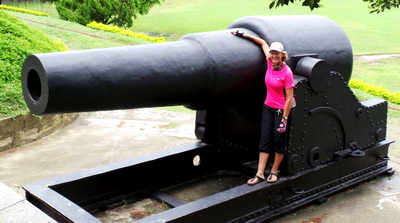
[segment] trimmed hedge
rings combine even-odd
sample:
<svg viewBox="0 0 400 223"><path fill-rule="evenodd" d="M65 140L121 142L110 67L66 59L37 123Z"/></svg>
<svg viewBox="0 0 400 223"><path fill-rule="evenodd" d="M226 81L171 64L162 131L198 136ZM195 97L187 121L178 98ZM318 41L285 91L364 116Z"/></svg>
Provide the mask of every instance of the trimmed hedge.
<svg viewBox="0 0 400 223"><path fill-rule="evenodd" d="M135 38L139 38L145 40L157 43L166 42L165 39L165 37L151 37L146 35L142 33L135 33L130 30L128 30L122 29L116 26L109 25L105 25L101 23L98 23L94 21L88 24L87 25L87 26L94 29L101 30L109 32L116 33L131 37Z"/></svg>
<svg viewBox="0 0 400 223"><path fill-rule="evenodd" d="M23 63L28 55L32 54L64 51L68 50L64 43L60 41L56 41L48 37L46 34L27 25L20 20L0 9L0 90L0 116L8 116L23 113L27 111L25 103L23 99L20 81L20 75Z"/></svg>
<svg viewBox="0 0 400 223"><path fill-rule="evenodd" d="M34 11L26 9L13 7L4 5L0 5L0 9L2 9L12 11L23 13L32 14L32 15L41 16L49 17L49 15L45 13L36 11Z"/></svg>
<svg viewBox="0 0 400 223"><path fill-rule="evenodd" d="M392 93L386 89L382 87L377 87L370 84L364 82L360 80L354 79L349 82L349 86L352 88L357 89L362 91L382 98L392 103L396 104L400 104L400 92Z"/></svg>

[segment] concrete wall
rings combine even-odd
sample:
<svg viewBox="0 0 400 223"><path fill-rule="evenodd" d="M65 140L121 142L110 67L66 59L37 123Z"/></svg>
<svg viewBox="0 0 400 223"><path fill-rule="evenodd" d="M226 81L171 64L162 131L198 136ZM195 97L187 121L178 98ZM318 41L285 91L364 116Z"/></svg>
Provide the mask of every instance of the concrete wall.
<svg viewBox="0 0 400 223"><path fill-rule="evenodd" d="M57 130L62 128L70 123L76 119L80 115L76 114L59 114L55 115L33 116L31 113L26 115L22 115L11 117L0 118L0 152L23 145L46 136L52 133Z"/></svg>

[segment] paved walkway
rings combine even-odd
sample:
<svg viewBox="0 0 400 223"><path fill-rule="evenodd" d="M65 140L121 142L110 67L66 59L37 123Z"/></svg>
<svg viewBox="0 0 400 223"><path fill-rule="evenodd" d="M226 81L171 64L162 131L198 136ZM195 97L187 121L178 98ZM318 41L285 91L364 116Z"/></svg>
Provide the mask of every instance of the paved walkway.
<svg viewBox="0 0 400 223"><path fill-rule="evenodd" d="M31 205L24 198L24 192L21 186L47 178L115 162L194 142L194 114L184 114L152 109L134 109L136 110L83 113L78 119L62 130L44 138L21 147L0 153L0 182L4 182L0 186L0 223L19 222L52 222L49 218ZM281 217L273 222L299 222L303 223L334 222L381 222L390 223L400 222L400 179L399 175L400 165L399 159L393 158L388 164L396 170L395 176L382 176L353 187L329 197L328 202L322 205L309 205ZM388 129L393 132L398 133L397 128L390 123Z"/></svg>
<svg viewBox="0 0 400 223"><path fill-rule="evenodd" d="M4 184L0 182L0 223L20 223L24 222L29 223L27 222L38 223L55 223L55 221L30 203L23 197L18 194L10 188Z"/></svg>

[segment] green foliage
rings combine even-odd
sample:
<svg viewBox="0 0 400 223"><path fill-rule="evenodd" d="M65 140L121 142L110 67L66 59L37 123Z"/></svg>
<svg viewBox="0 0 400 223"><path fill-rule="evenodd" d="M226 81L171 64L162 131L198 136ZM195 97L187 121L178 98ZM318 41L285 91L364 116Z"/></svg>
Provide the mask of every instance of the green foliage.
<svg viewBox="0 0 400 223"><path fill-rule="evenodd" d="M377 13L384 12L386 9L389 10L392 8L399 8L400 6L400 1L398 0L364 0L362 1L367 2L370 4L369 8L373 10L370 11L370 13Z"/></svg>
<svg viewBox="0 0 400 223"><path fill-rule="evenodd" d="M154 211L152 204L147 204L143 206L145 209L145 213L149 215L151 215L155 213L155 209Z"/></svg>
<svg viewBox="0 0 400 223"><path fill-rule="evenodd" d="M61 19L76 22L83 25L86 25L93 21L94 21L108 25L112 24L121 27L130 27L134 24L132 18L136 19L138 14L142 15L147 14L152 7L156 4L161 4L161 0L56 0L55 3L56 7Z"/></svg>
<svg viewBox="0 0 400 223"><path fill-rule="evenodd" d="M0 5L0 9L4 9L5 10L18 12L32 14L32 15L41 16L49 17L49 15L45 13L36 11L34 11L26 9L13 7L4 5Z"/></svg>
<svg viewBox="0 0 400 223"><path fill-rule="evenodd" d="M364 81L354 79L356 80L352 80L348 83L351 88L358 89L364 92L380 97L386 100L395 104L400 104L400 92L392 93L383 87L377 87L367 83L362 82Z"/></svg>
<svg viewBox="0 0 400 223"><path fill-rule="evenodd" d="M389 10L392 8L399 8L400 6L400 1L398 0L363 0L363 2L367 2L370 4L368 8L372 9L370 13L377 13L384 12L385 9ZM299 1L303 1L301 6L307 6L312 10L315 8L319 8L323 6L320 4L320 0L297 0ZM289 3L293 3L296 1L294 0L270 0L272 1L269 7L270 9L274 7L276 8L280 6L289 5Z"/></svg>
<svg viewBox="0 0 400 223"><path fill-rule="evenodd" d="M24 100L23 100L21 87L19 83L2 83L4 84L0 84L1 91L0 92L0 116L5 116L16 115L24 113L27 111Z"/></svg>
<svg viewBox="0 0 400 223"><path fill-rule="evenodd" d="M19 20L4 11L0 11L0 85L1 89L0 98L0 116L3 116L26 111L26 106L22 98L22 95L20 83L20 76L22 65L26 57L31 54L48 52L63 51L68 50L62 42L53 40L46 36L46 34L31 28L23 23Z"/></svg>
<svg viewBox="0 0 400 223"><path fill-rule="evenodd" d="M289 1L290 3L294 3L295 0L270 0L272 1L268 8L272 9L275 5L275 9L276 8L280 6L289 5ZM301 0L303 1L302 6L308 6L312 11L315 8L319 8L323 6L319 4L320 0Z"/></svg>
<svg viewBox="0 0 400 223"><path fill-rule="evenodd" d="M116 33L131 37L145 40L157 43L165 42L165 37L151 37L146 35L142 33L136 33L129 30L122 29L118 27L109 25L105 25L94 21L90 23L87 26L94 29L101 30L109 32Z"/></svg>

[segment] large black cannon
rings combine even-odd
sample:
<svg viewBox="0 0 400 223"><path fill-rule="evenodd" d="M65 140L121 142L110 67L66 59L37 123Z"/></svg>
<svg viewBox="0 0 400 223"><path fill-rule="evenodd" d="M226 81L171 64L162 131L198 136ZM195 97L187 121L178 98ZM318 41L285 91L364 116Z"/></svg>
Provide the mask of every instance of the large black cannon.
<svg viewBox="0 0 400 223"><path fill-rule="evenodd" d="M388 147L394 141L386 139L387 101L375 99L360 103L347 85L351 77L353 58L351 45L345 33L334 21L321 16L257 16L238 19L229 26L227 30L186 35L176 42L80 51L32 55L25 60L22 72L22 81L24 97L33 114L42 114L181 105L197 110L195 132L200 142L157 153L41 181L24 186L27 199L59 222L99 222L89 212L126 200L152 196L167 203L172 209L138 221L140 222L263 222L352 185L384 173L393 174L393 170L388 166ZM295 96L297 105L289 132L289 137L285 159L280 168L282 176L275 184L263 183L249 187L244 179L242 184L186 204L171 196L166 189L227 172L246 177L254 176L257 159L261 109L265 93L263 79L265 72L265 57L260 47L250 41L231 35L229 31L239 29L258 36L270 43L278 40L283 43L290 56L288 64L295 73ZM160 167L156 179L151 173L155 167ZM117 179L132 179L119 185ZM137 175L135 179L128 177L133 173Z"/></svg>

